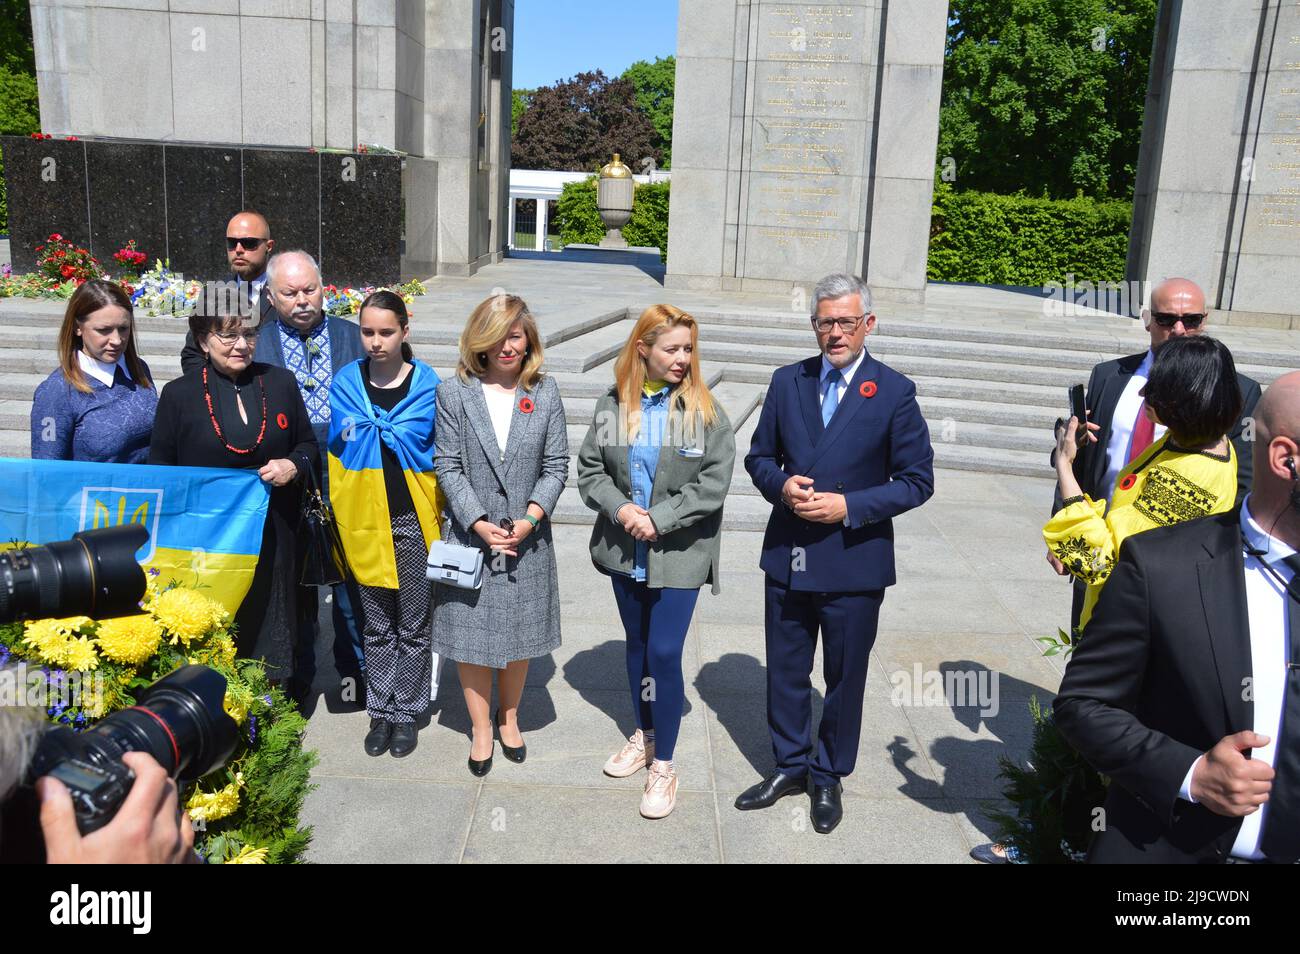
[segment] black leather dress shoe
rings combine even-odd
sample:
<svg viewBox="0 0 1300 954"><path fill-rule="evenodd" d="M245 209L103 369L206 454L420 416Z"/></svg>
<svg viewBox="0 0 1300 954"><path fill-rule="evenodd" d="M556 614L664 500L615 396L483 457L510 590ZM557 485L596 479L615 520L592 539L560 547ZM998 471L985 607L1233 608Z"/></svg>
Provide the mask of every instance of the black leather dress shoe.
<svg viewBox="0 0 1300 954"><path fill-rule="evenodd" d="M371 718L370 729L365 738L364 745L366 753L371 756L379 756L389 749L393 725L384 719L380 718Z"/></svg>
<svg viewBox="0 0 1300 954"><path fill-rule="evenodd" d="M407 723L395 723L392 728L390 751L393 756L397 758L405 757L415 750L417 744L418 730L414 722Z"/></svg>
<svg viewBox="0 0 1300 954"><path fill-rule="evenodd" d="M820 834L829 834L841 821L843 814L841 799L842 785L838 782L832 786L814 785L812 800L811 817L814 829Z"/></svg>
<svg viewBox="0 0 1300 954"><path fill-rule="evenodd" d="M795 777L776 772L739 795L734 803L736 808L743 811L768 808L782 797L806 791L807 777Z"/></svg>
<svg viewBox="0 0 1300 954"><path fill-rule="evenodd" d="M500 728L500 715L499 710L494 715L494 726L497 740L500 740L503 753L508 760L517 763L522 763L525 761L527 750L526 744L518 747L513 747L506 745L501 737Z"/></svg>
<svg viewBox="0 0 1300 954"><path fill-rule="evenodd" d="M487 775L491 769L494 755L490 754L488 758L483 760L476 760L471 757L467 760L469 769L472 775L481 778Z"/></svg>

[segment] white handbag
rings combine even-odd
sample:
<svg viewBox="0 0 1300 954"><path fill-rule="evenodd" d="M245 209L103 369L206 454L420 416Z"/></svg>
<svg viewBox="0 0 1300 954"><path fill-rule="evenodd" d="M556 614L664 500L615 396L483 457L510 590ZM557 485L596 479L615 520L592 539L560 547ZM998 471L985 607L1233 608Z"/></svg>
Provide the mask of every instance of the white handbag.
<svg viewBox="0 0 1300 954"><path fill-rule="evenodd" d="M481 588L483 579L483 551L479 548L450 543L441 539L432 543L427 560L426 576L430 581L464 589L477 590Z"/></svg>

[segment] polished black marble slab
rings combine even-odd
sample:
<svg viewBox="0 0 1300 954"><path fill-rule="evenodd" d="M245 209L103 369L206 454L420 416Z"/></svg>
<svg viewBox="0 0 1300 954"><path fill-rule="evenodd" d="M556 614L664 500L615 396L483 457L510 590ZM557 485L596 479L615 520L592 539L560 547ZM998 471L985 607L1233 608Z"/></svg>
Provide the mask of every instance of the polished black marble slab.
<svg viewBox="0 0 1300 954"><path fill-rule="evenodd" d="M86 188L85 145L81 141L51 140L34 140L28 137L0 136L6 182L11 261L15 274L35 270L37 255L34 246L42 244L51 233L59 233L78 246L89 247L91 238Z"/></svg>
<svg viewBox="0 0 1300 954"><path fill-rule="evenodd" d="M167 258L166 203L163 170L163 149L155 144L96 141L86 141L85 146L91 232L91 249L109 273L117 274L120 267L111 257L134 238L138 249L148 256L147 268L154 260Z"/></svg>
<svg viewBox="0 0 1300 954"><path fill-rule="evenodd" d="M302 249L320 260L320 186L319 155L315 153L283 150L243 149L243 183L245 208L255 209L267 218L278 251Z"/></svg>
<svg viewBox="0 0 1300 954"><path fill-rule="evenodd" d="M321 268L328 282L355 286L389 284L399 281L402 224L401 157L385 155L348 155L324 154L320 156L321 182Z"/></svg>
<svg viewBox="0 0 1300 954"><path fill-rule="evenodd" d="M242 150L237 147L217 148L168 145L164 148L167 201L167 236L172 263L184 263L184 273L203 280L223 280L230 274L225 245L225 231L228 220L243 208L242 185Z"/></svg>

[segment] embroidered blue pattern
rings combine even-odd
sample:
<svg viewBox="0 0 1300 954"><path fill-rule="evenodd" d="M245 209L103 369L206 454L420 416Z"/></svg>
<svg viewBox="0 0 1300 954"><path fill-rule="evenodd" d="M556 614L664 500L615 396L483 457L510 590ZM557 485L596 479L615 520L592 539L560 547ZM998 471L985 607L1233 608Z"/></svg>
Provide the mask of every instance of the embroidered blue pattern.
<svg viewBox="0 0 1300 954"><path fill-rule="evenodd" d="M285 367L295 375L312 424L327 424L331 418L330 407L330 391L333 374L328 323L328 319L324 319L309 333L305 341L296 330L281 321L277 321L285 362Z"/></svg>

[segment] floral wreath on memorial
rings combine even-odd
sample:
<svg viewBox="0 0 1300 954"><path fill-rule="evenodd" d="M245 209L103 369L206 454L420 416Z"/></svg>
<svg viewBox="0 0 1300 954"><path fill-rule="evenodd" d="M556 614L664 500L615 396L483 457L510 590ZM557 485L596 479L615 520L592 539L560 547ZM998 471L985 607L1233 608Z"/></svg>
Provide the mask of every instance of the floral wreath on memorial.
<svg viewBox="0 0 1300 954"><path fill-rule="evenodd" d="M310 842L311 830L300 825L299 813L311 786L308 778L318 756L302 747L305 720L278 687L270 687L261 661L237 658L232 625L225 609L196 589L179 585L157 586L158 571L151 569L141 615L96 621L83 616L0 625L0 664L28 663L24 686L36 686L50 722L83 731L113 712L135 705L135 694L181 666L198 663L213 668L228 680L224 708L239 726L239 743L229 763L181 790L181 797L195 827L195 849L210 863L260 864L298 862Z"/></svg>

